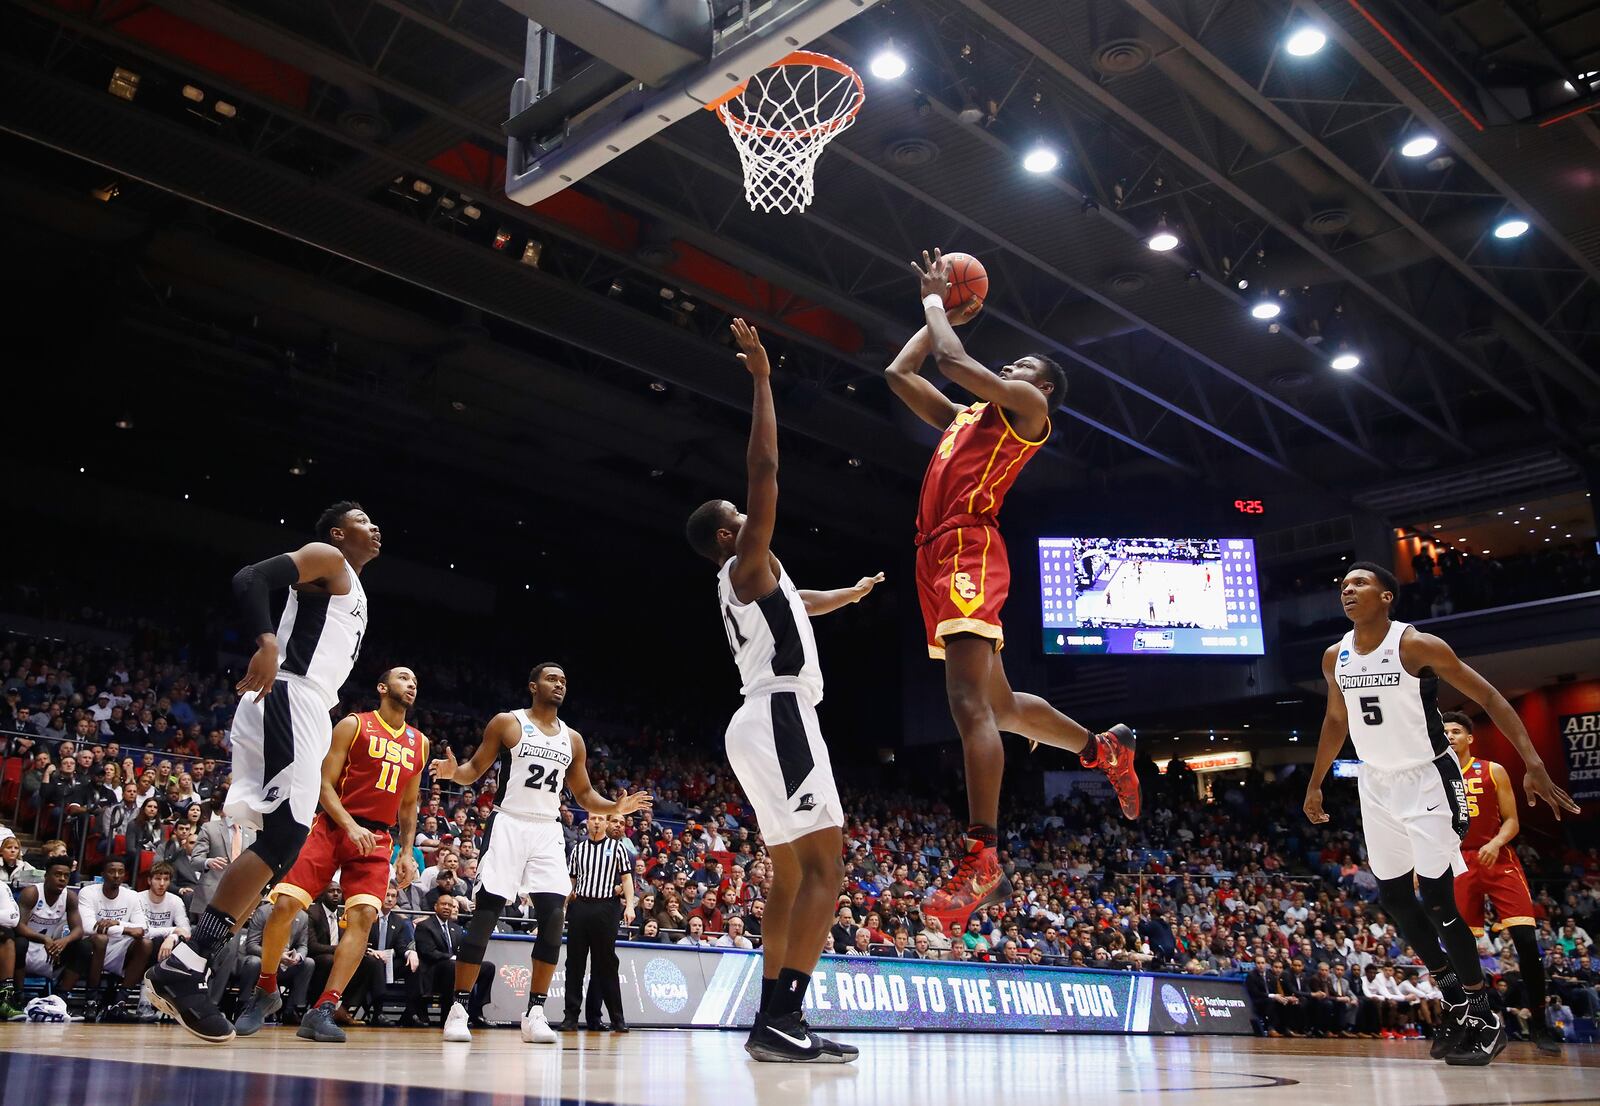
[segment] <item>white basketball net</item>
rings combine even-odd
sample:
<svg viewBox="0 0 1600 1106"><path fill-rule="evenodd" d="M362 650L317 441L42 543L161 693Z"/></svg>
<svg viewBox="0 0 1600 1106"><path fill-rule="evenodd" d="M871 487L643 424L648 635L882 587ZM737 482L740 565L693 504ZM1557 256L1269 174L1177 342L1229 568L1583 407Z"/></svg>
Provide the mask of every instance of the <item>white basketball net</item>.
<svg viewBox="0 0 1600 1106"><path fill-rule="evenodd" d="M817 160L829 142L852 124L865 97L861 78L841 62L842 71L802 60L787 60L752 76L744 90L716 108L738 150L744 174L746 198L752 210L785 213L805 210L814 198L813 173Z"/></svg>

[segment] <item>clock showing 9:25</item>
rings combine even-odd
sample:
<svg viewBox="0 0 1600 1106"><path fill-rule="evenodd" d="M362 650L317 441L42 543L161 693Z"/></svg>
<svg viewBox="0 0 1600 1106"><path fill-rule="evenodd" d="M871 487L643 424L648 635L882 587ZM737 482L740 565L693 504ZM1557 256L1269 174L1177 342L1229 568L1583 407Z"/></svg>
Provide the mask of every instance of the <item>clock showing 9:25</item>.
<svg viewBox="0 0 1600 1106"><path fill-rule="evenodd" d="M1252 515L1261 515L1265 513L1264 504L1261 499L1237 499L1233 501L1233 508L1241 514Z"/></svg>

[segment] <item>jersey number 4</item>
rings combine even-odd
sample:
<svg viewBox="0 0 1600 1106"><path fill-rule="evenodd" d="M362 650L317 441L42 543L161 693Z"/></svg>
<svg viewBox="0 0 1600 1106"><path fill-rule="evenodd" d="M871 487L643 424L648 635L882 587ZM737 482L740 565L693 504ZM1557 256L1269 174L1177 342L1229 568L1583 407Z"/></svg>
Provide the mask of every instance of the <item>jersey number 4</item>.
<svg viewBox="0 0 1600 1106"><path fill-rule="evenodd" d="M1359 698L1359 705L1361 709L1363 721L1367 726L1377 726L1383 724L1383 716L1379 696L1368 696Z"/></svg>
<svg viewBox="0 0 1600 1106"><path fill-rule="evenodd" d="M545 766L539 763L529 764L528 778L525 782L525 788L543 788L554 794L559 794L561 789L561 772L559 768L551 768L547 770Z"/></svg>

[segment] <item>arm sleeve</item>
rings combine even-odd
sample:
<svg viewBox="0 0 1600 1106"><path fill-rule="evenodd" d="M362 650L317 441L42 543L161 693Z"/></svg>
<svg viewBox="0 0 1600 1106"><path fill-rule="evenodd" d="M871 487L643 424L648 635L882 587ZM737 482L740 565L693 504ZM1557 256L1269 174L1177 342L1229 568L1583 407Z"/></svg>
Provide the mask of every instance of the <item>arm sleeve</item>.
<svg viewBox="0 0 1600 1106"><path fill-rule="evenodd" d="M82 928L85 933L90 934L94 933L97 922L97 916L91 900L92 896L88 893L89 889L85 888L78 896L79 915Z"/></svg>
<svg viewBox="0 0 1600 1106"><path fill-rule="evenodd" d="M233 578L232 589L243 627L251 640L275 630L269 606L270 591L294 585L299 579L299 571L292 557L286 553L246 566L238 571Z"/></svg>

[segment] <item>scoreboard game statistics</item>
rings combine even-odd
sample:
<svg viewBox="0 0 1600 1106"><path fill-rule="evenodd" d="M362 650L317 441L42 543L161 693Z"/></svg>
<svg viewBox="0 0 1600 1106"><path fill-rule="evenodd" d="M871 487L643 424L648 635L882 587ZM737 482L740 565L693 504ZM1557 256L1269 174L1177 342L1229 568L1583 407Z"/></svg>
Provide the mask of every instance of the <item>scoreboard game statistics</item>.
<svg viewBox="0 0 1600 1106"><path fill-rule="evenodd" d="M1245 538L1040 538L1038 539L1044 652L1058 654L1263 655L1261 604L1253 541Z"/></svg>

